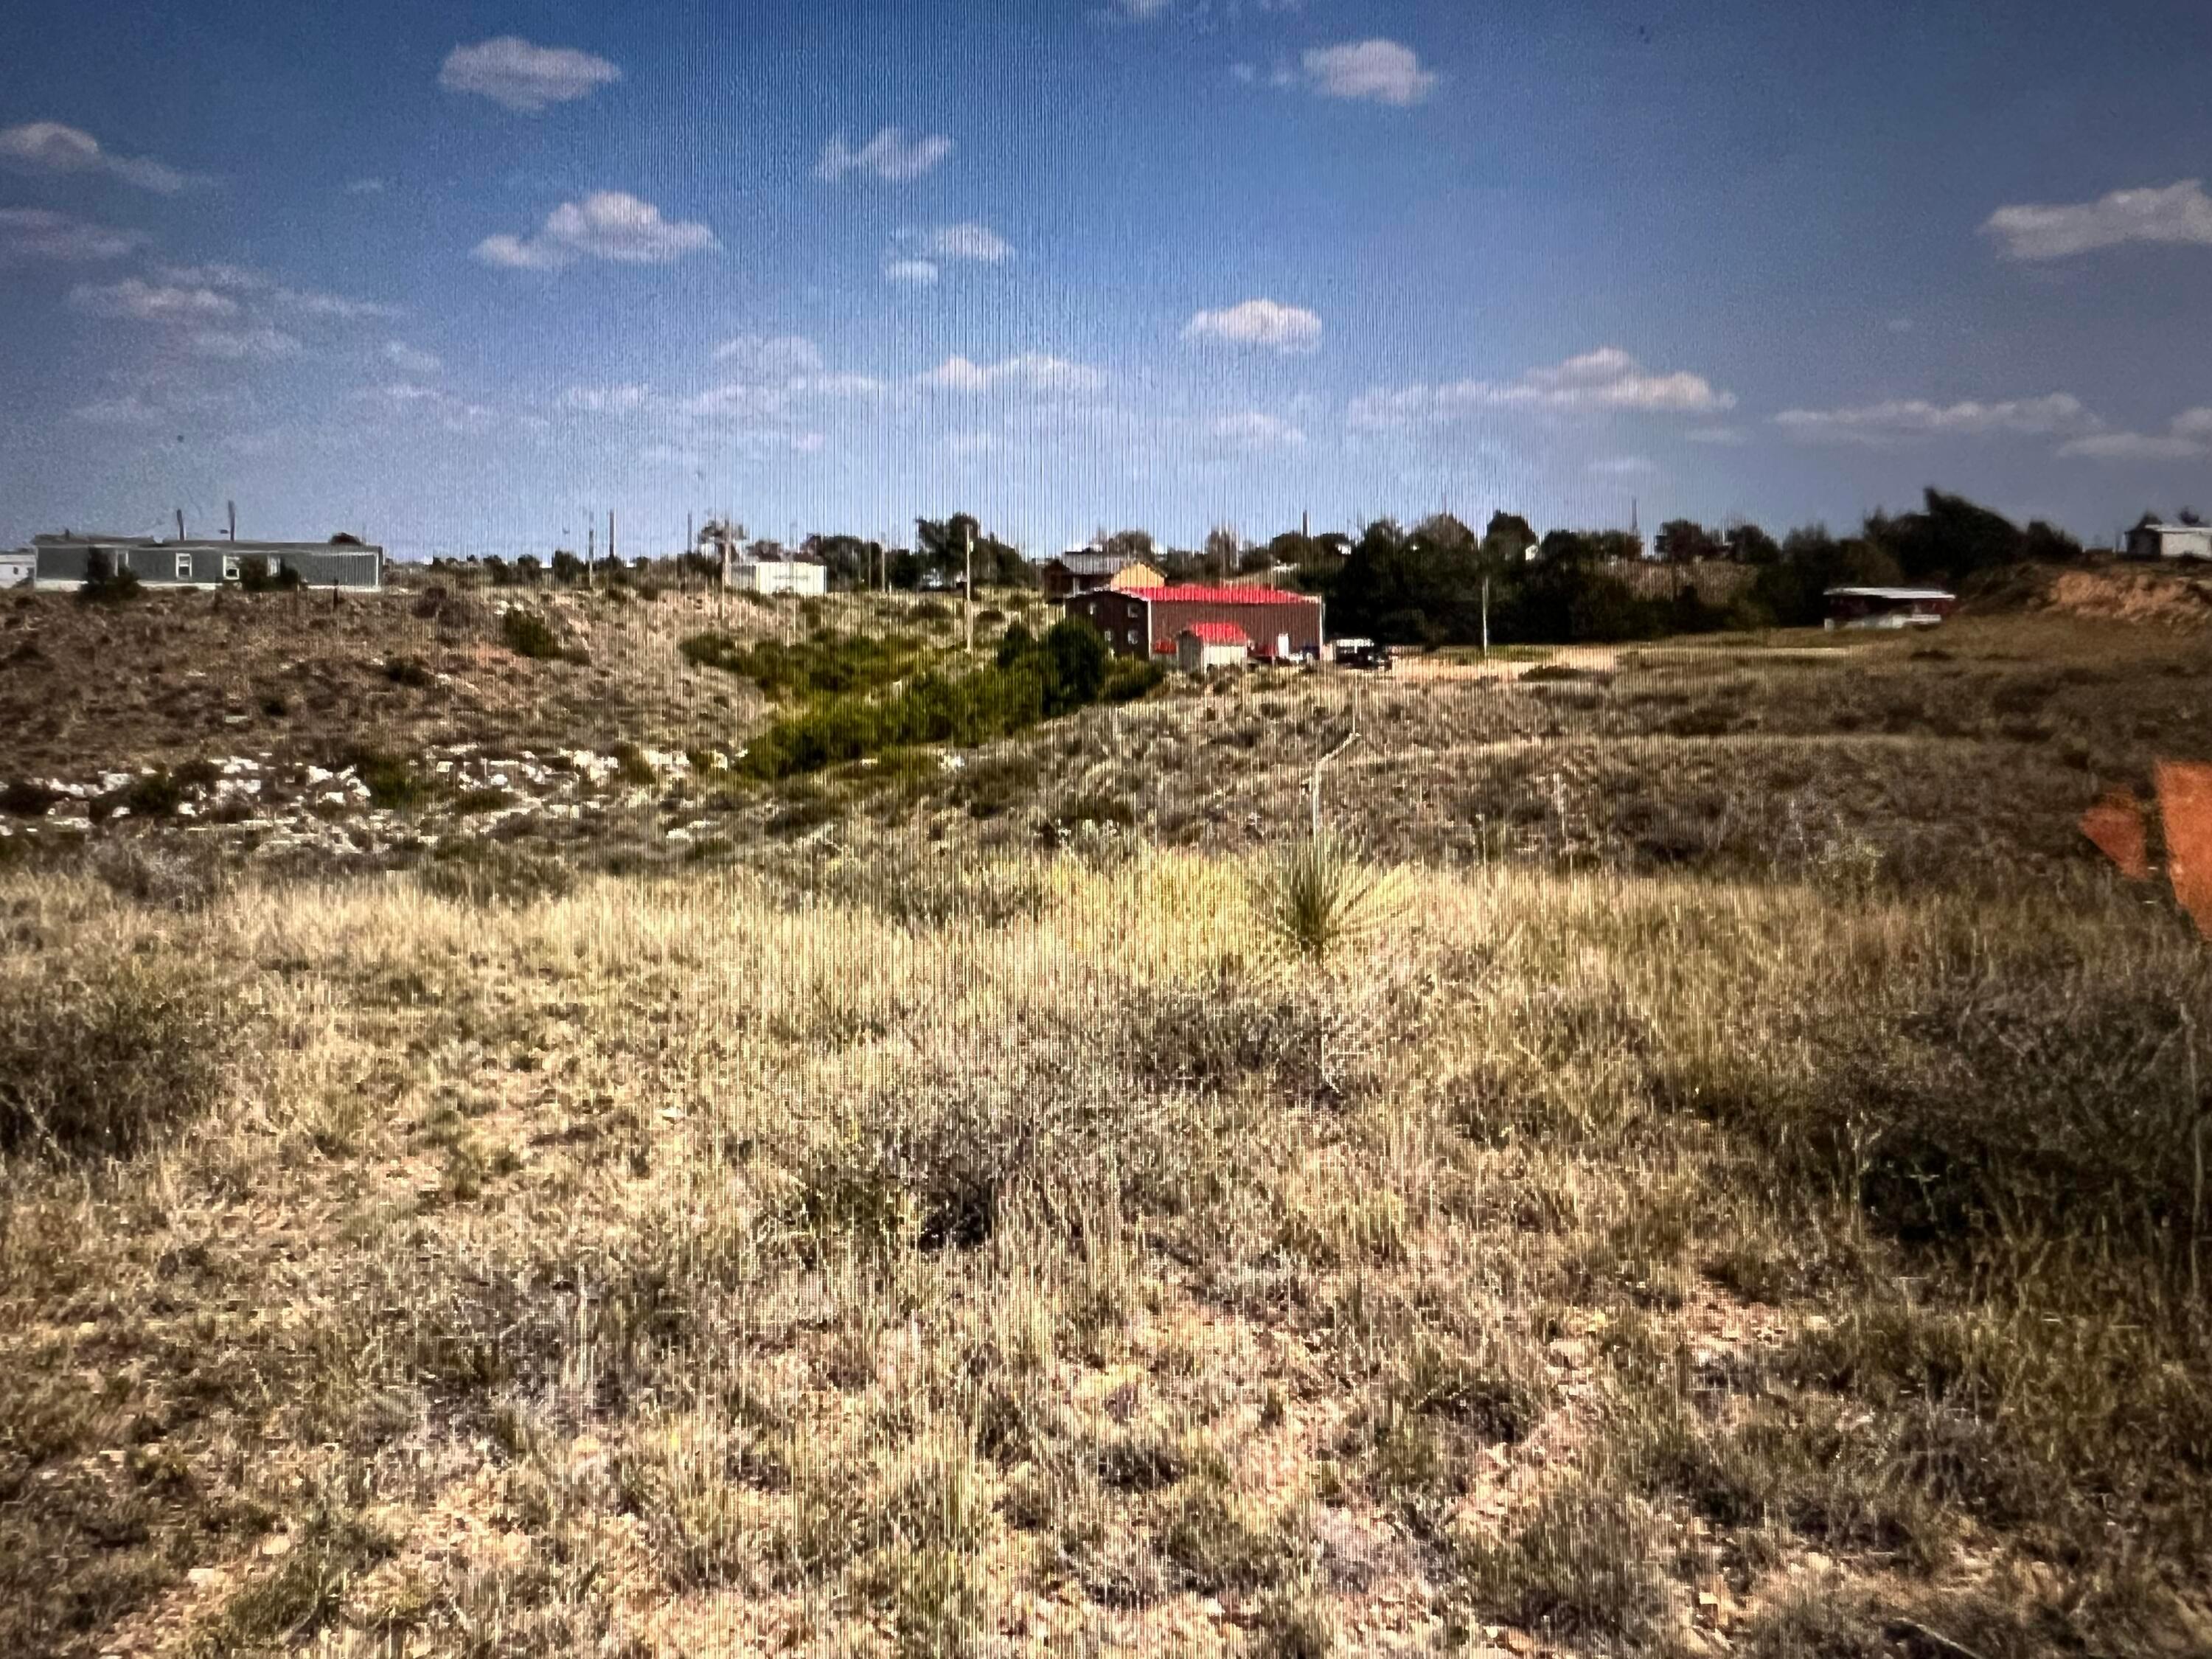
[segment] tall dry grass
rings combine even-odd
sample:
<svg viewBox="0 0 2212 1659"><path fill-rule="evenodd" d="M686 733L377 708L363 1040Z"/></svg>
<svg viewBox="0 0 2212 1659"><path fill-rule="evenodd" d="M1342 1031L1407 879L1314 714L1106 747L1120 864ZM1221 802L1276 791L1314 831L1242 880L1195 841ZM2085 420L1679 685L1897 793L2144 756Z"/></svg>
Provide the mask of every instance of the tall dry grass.
<svg viewBox="0 0 2212 1659"><path fill-rule="evenodd" d="M0 1249L0 1646L90 1653L137 1637L244 1653L276 1642L502 1653L774 1648L945 1653L1073 1642L1174 1650L1364 1651L1515 1626L1571 1645L1657 1652L1729 1620L1741 1641L1904 1613L2007 1650L2131 1651L2197 1630L2212 1427L2192 1139L2203 1119L2192 1042L2212 1010L2203 948L2172 919L2124 904L1847 897L1832 889L1488 872L1410 875L1395 927L1337 939L1325 966L1281 952L1258 862L1184 855L945 861L918 843L878 864L834 855L515 902L438 898L408 883L235 890L185 915L55 878L11 880L9 972L82 939L154 970L220 968L242 1042L198 1119L149 1121L125 1163L11 1159Z"/></svg>

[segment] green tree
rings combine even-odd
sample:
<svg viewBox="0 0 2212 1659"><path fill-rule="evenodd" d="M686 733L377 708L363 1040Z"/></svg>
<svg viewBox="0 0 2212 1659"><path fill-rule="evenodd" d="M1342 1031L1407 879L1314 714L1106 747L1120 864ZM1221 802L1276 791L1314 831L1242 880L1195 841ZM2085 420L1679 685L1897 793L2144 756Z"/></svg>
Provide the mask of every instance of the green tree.
<svg viewBox="0 0 2212 1659"><path fill-rule="evenodd" d="M1486 531L1482 545L1486 559L1498 566L1510 567L1524 562L1531 550L1539 544L1539 538L1525 518L1501 510L1493 513Z"/></svg>
<svg viewBox="0 0 2212 1659"><path fill-rule="evenodd" d="M1733 526L1728 531L1725 540L1724 556L1736 562L1755 566L1771 565L1778 562L1783 553L1780 545L1757 524L1745 522Z"/></svg>
<svg viewBox="0 0 2212 1659"><path fill-rule="evenodd" d="M1720 539L1695 520L1679 519L1663 523L1654 542L1654 551L1665 562L1680 564L1709 561L1720 557L1724 550Z"/></svg>

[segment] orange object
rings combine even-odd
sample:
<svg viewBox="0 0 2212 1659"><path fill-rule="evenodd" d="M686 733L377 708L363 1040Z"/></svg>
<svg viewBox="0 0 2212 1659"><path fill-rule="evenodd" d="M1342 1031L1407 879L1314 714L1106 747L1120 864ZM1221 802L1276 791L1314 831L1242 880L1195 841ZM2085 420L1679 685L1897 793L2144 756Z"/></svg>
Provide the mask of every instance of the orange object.
<svg viewBox="0 0 2212 1659"><path fill-rule="evenodd" d="M2081 816L2081 828L2088 839L2109 857L2124 877L2131 880L2145 880L2150 877L2144 805L2130 788L2120 787L2109 792Z"/></svg>
<svg viewBox="0 0 2212 1659"><path fill-rule="evenodd" d="M2208 939L2212 939L2212 764L2161 763L2155 768L2168 872L2176 898Z"/></svg>

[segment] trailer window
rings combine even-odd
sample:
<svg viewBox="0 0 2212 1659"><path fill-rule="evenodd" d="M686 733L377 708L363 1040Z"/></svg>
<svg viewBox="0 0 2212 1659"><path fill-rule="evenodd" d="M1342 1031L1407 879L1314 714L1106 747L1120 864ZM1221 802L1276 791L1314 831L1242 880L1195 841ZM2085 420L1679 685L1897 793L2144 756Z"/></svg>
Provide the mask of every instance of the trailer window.
<svg viewBox="0 0 2212 1659"><path fill-rule="evenodd" d="M181 581L191 580L192 574L192 559L189 554L180 553L175 556L175 579Z"/></svg>
<svg viewBox="0 0 2212 1659"><path fill-rule="evenodd" d="M234 581L240 580L240 573L239 560L235 556L224 556L222 566L222 574L225 581Z"/></svg>

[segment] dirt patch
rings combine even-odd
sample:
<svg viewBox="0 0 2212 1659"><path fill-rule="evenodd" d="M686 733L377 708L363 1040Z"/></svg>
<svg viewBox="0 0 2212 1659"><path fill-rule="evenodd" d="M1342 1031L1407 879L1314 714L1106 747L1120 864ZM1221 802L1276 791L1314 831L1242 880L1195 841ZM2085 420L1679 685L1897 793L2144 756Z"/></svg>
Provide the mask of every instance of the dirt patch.
<svg viewBox="0 0 2212 1659"><path fill-rule="evenodd" d="M2039 607L2076 616L2146 624L2197 628L2212 625L2212 574L2158 569L2064 570L2051 574L2039 599Z"/></svg>

